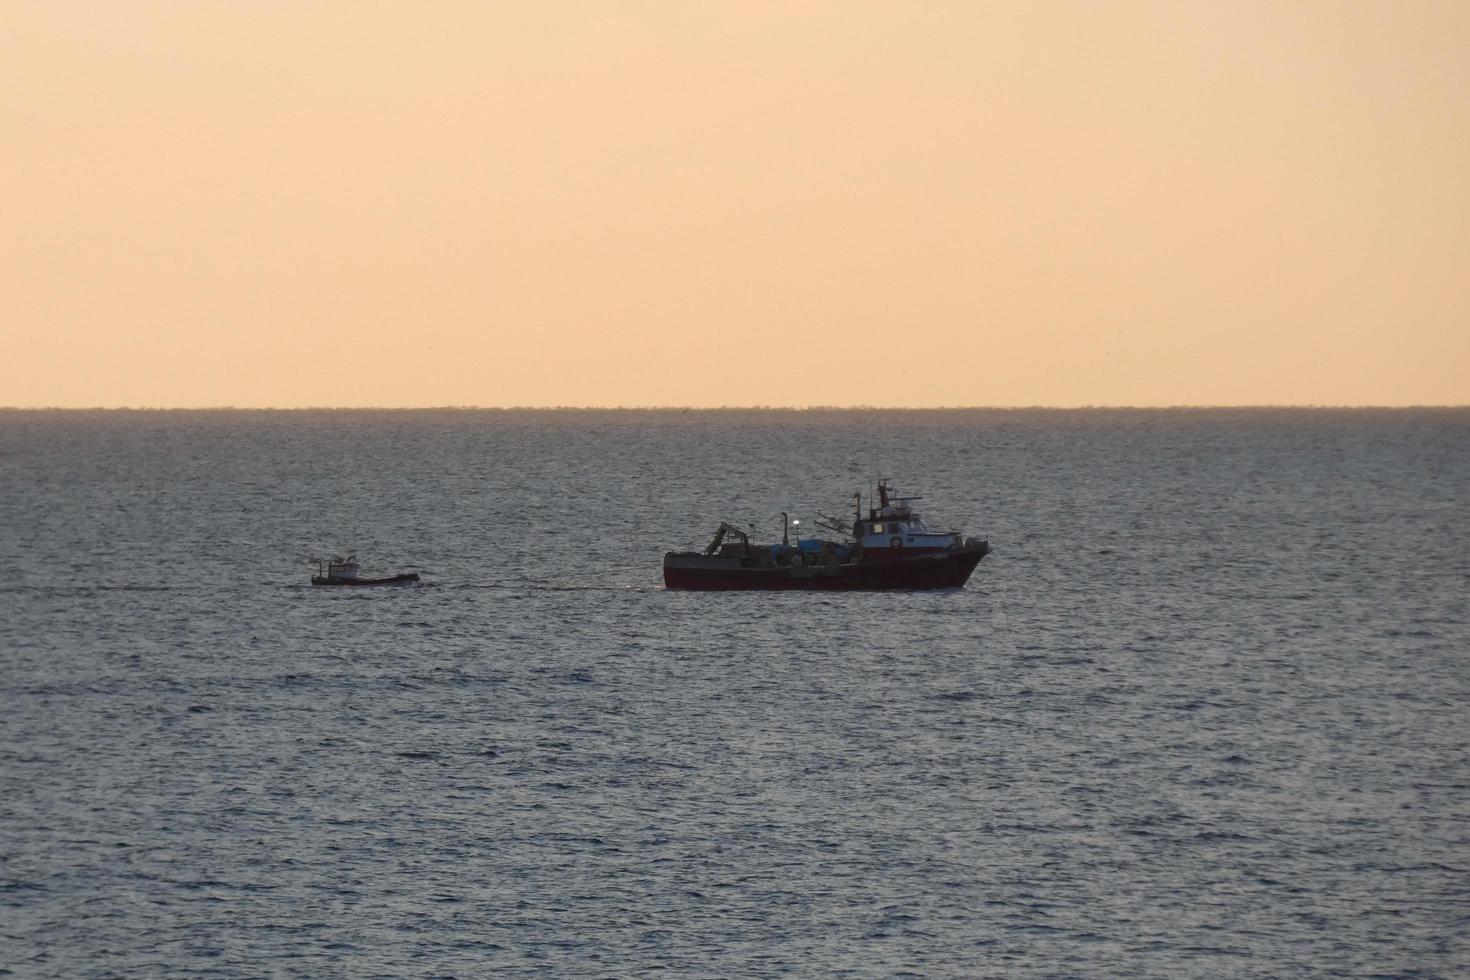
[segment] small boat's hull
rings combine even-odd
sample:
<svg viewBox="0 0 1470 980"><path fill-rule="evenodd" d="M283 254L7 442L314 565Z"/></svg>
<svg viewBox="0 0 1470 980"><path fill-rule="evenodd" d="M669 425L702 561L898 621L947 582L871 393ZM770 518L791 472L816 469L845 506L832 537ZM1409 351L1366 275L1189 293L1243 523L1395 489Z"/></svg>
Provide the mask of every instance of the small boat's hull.
<svg viewBox="0 0 1470 980"><path fill-rule="evenodd" d="M312 581L313 586L366 586L393 585L415 583L419 581L419 575L415 573L403 573L391 577L375 578L349 578L313 576Z"/></svg>
<svg viewBox="0 0 1470 980"><path fill-rule="evenodd" d="M696 553L668 553L664 560L665 587L672 590L726 591L758 590L765 591L862 591L951 589L962 587L980 561L990 550L987 543L980 542L961 548L934 554L835 564L787 565L746 564L739 559L708 556Z"/></svg>

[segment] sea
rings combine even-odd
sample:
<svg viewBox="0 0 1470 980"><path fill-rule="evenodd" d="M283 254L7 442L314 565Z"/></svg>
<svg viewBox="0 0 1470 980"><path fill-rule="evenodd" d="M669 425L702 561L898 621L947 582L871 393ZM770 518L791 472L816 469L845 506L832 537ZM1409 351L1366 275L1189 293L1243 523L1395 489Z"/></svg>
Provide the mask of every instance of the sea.
<svg viewBox="0 0 1470 980"><path fill-rule="evenodd" d="M0 426L0 975L20 977L1467 977L1470 958L1470 409L1099 410L4 411ZM963 589L928 593L701 594L662 589L662 554L703 547L723 519L777 540L785 511L806 535L820 513L841 517L881 474L912 495L929 525L987 538L993 548ZM313 559L353 551L368 575L419 571L419 585L357 590L312 587Z"/></svg>

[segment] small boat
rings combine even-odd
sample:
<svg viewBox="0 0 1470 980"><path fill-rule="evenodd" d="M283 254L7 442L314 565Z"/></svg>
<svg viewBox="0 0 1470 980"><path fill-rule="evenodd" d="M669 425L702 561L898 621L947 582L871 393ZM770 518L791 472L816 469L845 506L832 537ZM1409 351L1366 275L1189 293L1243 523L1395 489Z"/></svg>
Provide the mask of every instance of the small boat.
<svg viewBox="0 0 1470 980"><path fill-rule="evenodd" d="M345 558L334 557L324 562L320 559L311 559L317 564L318 574L312 577L313 586L359 586L392 585L419 582L418 573L401 573L390 577L364 578L360 576L360 567L354 555L349 555Z"/></svg>
<svg viewBox="0 0 1470 980"><path fill-rule="evenodd" d="M662 562L666 589L719 591L736 590L930 590L962 587L982 558L991 551L988 541L949 531L930 531L911 503L922 498L899 496L886 478L877 485L878 503L864 515L861 494L856 494L855 517L850 523L820 514L817 523L823 528L850 536L848 540L798 539L794 545L789 541L792 522L786 514L781 544L754 545L745 529L723 522L705 552L668 552Z"/></svg>

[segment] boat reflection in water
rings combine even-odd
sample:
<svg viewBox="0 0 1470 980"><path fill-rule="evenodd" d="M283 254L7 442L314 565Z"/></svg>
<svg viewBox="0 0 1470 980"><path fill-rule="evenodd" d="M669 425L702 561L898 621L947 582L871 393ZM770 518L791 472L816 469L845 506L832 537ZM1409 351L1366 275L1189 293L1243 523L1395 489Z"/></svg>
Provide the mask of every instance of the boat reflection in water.
<svg viewBox="0 0 1470 980"><path fill-rule="evenodd" d="M735 525L723 522L705 552L668 552L663 563L665 588L688 590L898 590L962 588L981 559L990 551L989 542L953 531L931 531L910 504L921 497L899 497L886 479L878 482L878 504L863 515L860 494L856 496L855 516L851 524L822 515L817 524L848 536L848 540L800 539L791 544L787 514L781 544L761 545L752 543L748 533Z"/></svg>
<svg viewBox="0 0 1470 980"><path fill-rule="evenodd" d="M419 582L418 573L401 573L393 576L376 578L364 578L360 576L360 567L354 555L349 555L345 558L334 557L324 562L320 559L311 559L317 566L319 573L312 578L313 586L363 586L404 584Z"/></svg>

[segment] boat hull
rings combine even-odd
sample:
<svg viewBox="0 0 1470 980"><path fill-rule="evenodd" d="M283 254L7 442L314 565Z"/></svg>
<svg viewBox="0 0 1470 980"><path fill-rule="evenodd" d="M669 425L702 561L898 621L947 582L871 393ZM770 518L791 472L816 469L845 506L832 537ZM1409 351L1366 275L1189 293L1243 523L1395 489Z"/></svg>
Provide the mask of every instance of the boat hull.
<svg viewBox="0 0 1470 980"><path fill-rule="evenodd" d="M419 581L419 575L415 573L403 573L391 577L375 578L356 578L350 579L313 576L312 581L313 586L341 586L350 587L392 585L415 583Z"/></svg>
<svg viewBox="0 0 1470 980"><path fill-rule="evenodd" d="M743 564L737 559L714 557L693 553L668 553L664 560L664 586L671 590L722 591L867 591L928 590L962 588L980 560L990 551L988 544L982 543L941 553L827 565L784 566Z"/></svg>

